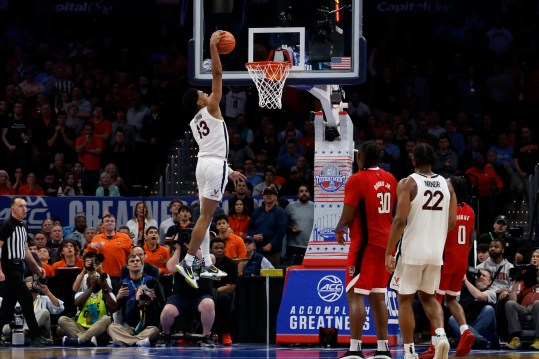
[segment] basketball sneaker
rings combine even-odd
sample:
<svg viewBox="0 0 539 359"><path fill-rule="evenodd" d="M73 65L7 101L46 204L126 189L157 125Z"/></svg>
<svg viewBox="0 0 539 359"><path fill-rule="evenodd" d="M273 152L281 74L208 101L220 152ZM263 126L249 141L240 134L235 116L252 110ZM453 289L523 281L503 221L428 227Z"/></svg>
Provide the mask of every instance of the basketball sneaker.
<svg viewBox="0 0 539 359"><path fill-rule="evenodd" d="M364 359L364 357L361 351L348 351L338 358L340 359Z"/></svg>
<svg viewBox="0 0 539 359"><path fill-rule="evenodd" d="M216 345L215 344L212 339L208 334L198 341L198 346L210 348L215 348Z"/></svg>
<svg viewBox="0 0 539 359"><path fill-rule="evenodd" d="M204 266L201 268L200 277L215 280L219 280L222 278L227 276L227 273L219 269L212 264L209 266Z"/></svg>
<svg viewBox="0 0 539 359"><path fill-rule="evenodd" d="M230 333L223 333L222 336L222 342L223 346L231 346L233 343Z"/></svg>
<svg viewBox="0 0 539 359"><path fill-rule="evenodd" d="M447 359L450 347L449 342L446 336L444 336L446 335L440 336L439 341L436 345L435 348L435 354L434 359Z"/></svg>
<svg viewBox="0 0 539 359"><path fill-rule="evenodd" d="M456 356L459 357L466 356L471 350L473 343L474 345L475 339L475 335L468 329L462 333L460 338L459 343L456 349Z"/></svg>
<svg viewBox="0 0 539 359"><path fill-rule="evenodd" d="M187 265L185 259L175 266L176 270L184 277L187 283L193 287L193 288L198 289L198 286L194 271L192 266Z"/></svg>
<svg viewBox="0 0 539 359"><path fill-rule="evenodd" d="M376 350L374 354L374 355L367 357L367 359L391 359L393 358L391 352L389 351L382 351Z"/></svg>
<svg viewBox="0 0 539 359"><path fill-rule="evenodd" d="M404 359L418 359L419 357L417 353L407 353L404 355Z"/></svg>
<svg viewBox="0 0 539 359"><path fill-rule="evenodd" d="M419 355L419 359L433 359L435 355L435 347L432 343L423 353Z"/></svg>

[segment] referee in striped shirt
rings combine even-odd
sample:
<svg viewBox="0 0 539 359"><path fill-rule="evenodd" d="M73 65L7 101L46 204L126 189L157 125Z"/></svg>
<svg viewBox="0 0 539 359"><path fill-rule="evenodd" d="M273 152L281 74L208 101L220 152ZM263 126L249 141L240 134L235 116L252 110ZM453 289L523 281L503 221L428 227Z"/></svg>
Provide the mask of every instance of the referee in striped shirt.
<svg viewBox="0 0 539 359"><path fill-rule="evenodd" d="M42 337L34 312L33 303L33 298L24 281L24 268L23 261L26 261L31 271L41 278L45 278L45 270L38 265L28 248L27 239L27 227L23 222L27 213L27 208L26 201L20 197L13 197L11 201L11 214L10 218L3 222L0 228L0 283L3 283L4 289L4 295L0 312L0 328L12 321L14 314L14 309L17 301L20 303L24 317L29 327L30 345L35 346L52 345L52 340Z"/></svg>

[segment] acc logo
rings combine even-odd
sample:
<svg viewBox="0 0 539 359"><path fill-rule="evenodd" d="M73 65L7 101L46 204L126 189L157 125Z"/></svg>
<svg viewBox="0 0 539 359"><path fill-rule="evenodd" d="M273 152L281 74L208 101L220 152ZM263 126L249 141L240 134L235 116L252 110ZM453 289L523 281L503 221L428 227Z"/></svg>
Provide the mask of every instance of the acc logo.
<svg viewBox="0 0 539 359"><path fill-rule="evenodd" d="M347 176L340 171L337 166L332 165L328 165L321 170L319 174L315 178L315 184L319 186L323 190L326 192L335 192L339 190L344 184Z"/></svg>
<svg viewBox="0 0 539 359"><path fill-rule="evenodd" d="M341 279L336 276L332 275L327 275L321 279L318 283L317 288L318 294L321 299L327 302L334 302L338 300L342 296L344 289Z"/></svg>
<svg viewBox="0 0 539 359"><path fill-rule="evenodd" d="M315 238L319 238L320 237L324 239L322 240L335 240L335 229L333 228L324 228L320 230L315 229Z"/></svg>
<svg viewBox="0 0 539 359"><path fill-rule="evenodd" d="M47 218L51 218L50 212L46 201L41 197L36 197L26 196L25 199L27 202L28 210L26 218L26 221L29 231L33 231L40 230L42 221Z"/></svg>

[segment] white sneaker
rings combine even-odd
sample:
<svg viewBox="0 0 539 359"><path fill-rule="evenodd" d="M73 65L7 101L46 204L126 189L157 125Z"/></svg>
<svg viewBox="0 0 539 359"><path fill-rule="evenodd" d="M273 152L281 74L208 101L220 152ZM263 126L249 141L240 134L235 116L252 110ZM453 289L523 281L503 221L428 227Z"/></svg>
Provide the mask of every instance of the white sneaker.
<svg viewBox="0 0 539 359"><path fill-rule="evenodd" d="M444 335L440 337L439 341L436 345L435 348L435 352L434 359L447 359L450 348L450 346L446 336Z"/></svg>
<svg viewBox="0 0 539 359"><path fill-rule="evenodd" d="M222 278L227 276L227 273L219 269L212 264L213 265L202 267L200 275L201 278L206 278L215 280L219 280Z"/></svg>
<svg viewBox="0 0 539 359"><path fill-rule="evenodd" d="M98 345L98 344L97 340L95 336L92 336L89 342L90 342L92 346L97 347Z"/></svg>
<svg viewBox="0 0 539 359"><path fill-rule="evenodd" d="M145 338L145 339L137 341L136 344L136 346L141 347L150 347L151 345L149 338Z"/></svg>
<svg viewBox="0 0 539 359"><path fill-rule="evenodd" d="M404 359L419 359L419 357L417 353L409 354L411 353L407 353L404 355Z"/></svg>

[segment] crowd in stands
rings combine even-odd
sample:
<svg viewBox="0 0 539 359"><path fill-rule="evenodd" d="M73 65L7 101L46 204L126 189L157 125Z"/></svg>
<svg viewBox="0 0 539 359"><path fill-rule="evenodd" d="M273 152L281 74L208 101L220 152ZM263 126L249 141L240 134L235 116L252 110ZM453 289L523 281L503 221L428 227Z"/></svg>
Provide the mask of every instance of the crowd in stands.
<svg viewBox="0 0 539 359"><path fill-rule="evenodd" d="M201 325L203 337L195 337L202 346L214 346L214 341L209 334L219 334L222 345L232 345L232 319L235 293L239 277L260 276L261 270L287 266L301 261L305 253L314 218L309 187L303 184L297 194L297 202L278 202L278 189L274 186L263 190L263 203L251 213L242 205L253 197L237 198L228 214L218 214L211 229L211 247L216 266L227 273L226 277L218 282L201 278L197 289L190 287L175 267L186 254L194 223L192 218L193 208L176 199L169 204L170 217L158 224L149 214L147 205L141 201L134 206L133 218L119 228L113 214L106 212L96 228L88 227L85 213L78 212L73 223L63 223L48 218L42 221L41 230L31 234L28 244L30 251L47 275L48 283L28 276L27 283L34 296L41 298L44 304L35 307L38 322L47 338L53 337L64 346L86 346L107 345L109 341L118 346L148 346L158 344L173 345L172 335L178 333L188 336L198 332L197 324ZM4 328L4 340L11 340L11 328ZM9 288L1 286L0 297Z"/></svg>
<svg viewBox="0 0 539 359"><path fill-rule="evenodd" d="M38 32L29 21L33 14L16 13L2 28L0 61L5 71L0 77L0 114L3 154L0 158L0 194L63 196L83 195L112 196L135 194L133 185L149 186L161 175L170 143L181 137L189 121L177 101L188 86L186 49L182 41L190 36L187 25L152 38L153 31L138 37L117 38L105 30L111 25L105 22L99 36L94 32L85 33L72 24L72 38L61 32ZM489 2L479 13L473 6L464 10L464 24L448 14L443 20L422 24L433 29L418 35L416 26L365 20L366 34L369 38L368 77L365 84L345 87L349 114L354 124L356 143L374 138L383 152L382 167L402 179L412 171L410 155L414 143L427 142L436 148L437 162L433 170L447 177L454 174L467 176L473 194L481 207L480 226L484 229L494 216L493 208L509 209L526 198L527 180L539 158L533 118L539 114L536 80L539 55L532 19L538 16L525 0L501 6ZM224 116L230 131L230 162L232 167L246 173L251 191L258 195L271 181L278 186L282 195L295 195L300 184L313 185L314 133L310 112L320 107L309 93L285 86L282 110L268 111L258 108L255 87L226 87L222 103ZM417 34L417 41L408 40ZM397 44L408 43L405 49Z"/></svg>

